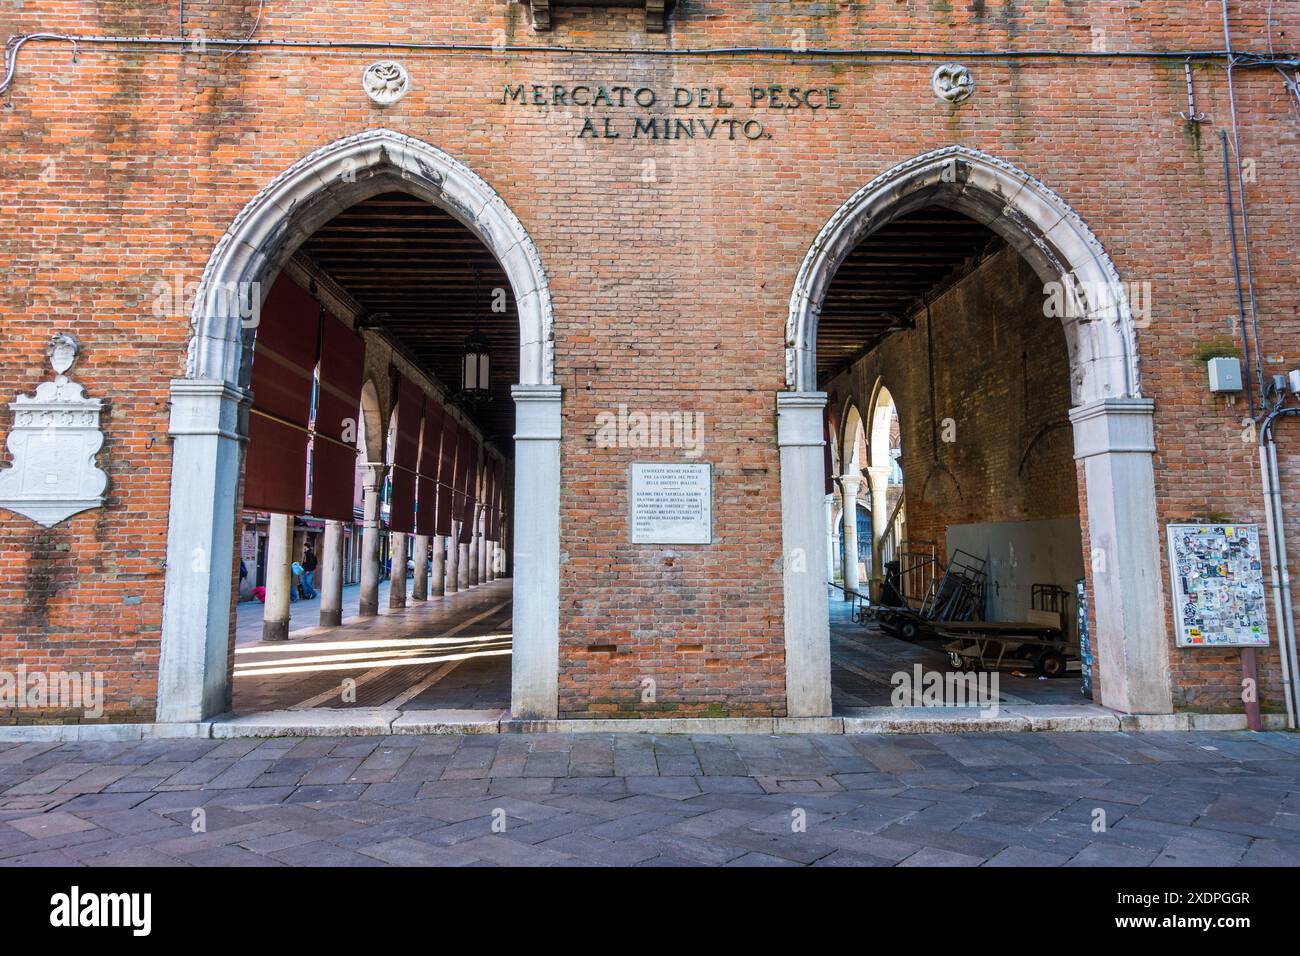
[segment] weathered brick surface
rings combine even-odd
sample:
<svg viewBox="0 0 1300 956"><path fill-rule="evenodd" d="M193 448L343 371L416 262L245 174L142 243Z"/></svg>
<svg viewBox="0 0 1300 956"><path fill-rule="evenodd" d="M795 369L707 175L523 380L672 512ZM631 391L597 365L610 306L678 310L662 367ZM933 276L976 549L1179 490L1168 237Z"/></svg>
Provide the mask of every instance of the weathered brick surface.
<svg viewBox="0 0 1300 956"><path fill-rule="evenodd" d="M28 391L46 374L41 353L52 331L71 330L88 346L78 377L108 404L103 465L111 476L108 506L42 532L25 519L0 511L0 661L106 670L114 719L147 719L154 707L168 491L167 380L182 373L188 329L184 314L153 314L156 282L197 279L214 244L243 205L275 175L311 149L364 128L386 125L445 149L496 187L540 247L556 304L556 379L566 388L562 502L561 711L567 715L664 710L753 714L783 711L779 495L772 394L784 386L785 323L795 274L816 232L854 190L896 162L956 141L1026 168L1062 195L1095 230L1127 281L1152 282L1155 318L1139 332L1144 394L1156 398L1160 523L1210 513L1262 521L1257 457L1239 435L1243 408L1208 395L1196 345L1230 337L1235 305L1217 129L1230 116L1225 73L1218 65L1195 69L1199 105L1212 124L1193 134L1177 118L1187 105L1181 60L973 60L979 92L958 110L938 102L929 88L933 61L754 54L665 57L637 54L398 51L417 88L392 108L374 108L360 91L360 70L381 52L314 49L179 54L174 47L80 45L75 62L66 43L29 43L11 92L0 99L0 194L7 227L0 236L0 397ZM561 10L553 34L534 35L524 6L489 0L445 2L266 4L257 37L633 47L871 47L945 49L1209 49L1223 46L1217 5L1196 3L814 4L684 3L667 36L645 36L636 12ZM620 405L702 412L707 425L705 459L716 463L716 544L703 548L631 548L626 539L626 466L645 452L594 447L595 415ZM1275 71L1238 70L1236 82L1244 155L1256 161L1257 179L1248 188L1262 352L1296 365L1293 229L1299 155L1295 109ZM505 83L727 88L741 117L759 118L771 139L578 140L581 112L500 104ZM173 4L68 2L8 4L0 30L160 36L176 33ZM1236 709L1237 653L1173 652L1179 706ZM1263 52L1270 45L1287 48L1300 3L1232 5L1238 47ZM839 111L750 109L748 88L769 85L838 87ZM213 37L246 35L257 3L190 0L186 27ZM1275 655L1265 655L1265 698L1277 700ZM640 703L642 678L656 679L658 705ZM627 124L630 110L595 111Z"/></svg>

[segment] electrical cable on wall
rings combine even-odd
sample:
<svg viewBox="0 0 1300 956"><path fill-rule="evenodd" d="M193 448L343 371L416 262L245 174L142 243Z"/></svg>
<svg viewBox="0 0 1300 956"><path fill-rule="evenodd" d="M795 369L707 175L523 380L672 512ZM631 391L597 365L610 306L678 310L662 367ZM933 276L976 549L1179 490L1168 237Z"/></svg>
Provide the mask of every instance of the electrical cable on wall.
<svg viewBox="0 0 1300 956"><path fill-rule="evenodd" d="M1017 61L1061 59L1068 60L1154 61L1185 60L1232 64L1238 68L1300 69L1300 54L1271 55L1236 53L1230 50L1112 51L1042 49L1014 50L946 50L895 48L807 48L750 46L746 47L652 48L596 47L588 48L553 45L497 45L486 43L427 43L392 41L254 39L261 17L261 5L251 34L243 38L205 38L204 46L235 48L228 56L271 49L346 50L362 51L391 49L446 54L622 56L674 58L768 56L806 60L855 58L868 61L916 60L942 62L956 59ZM74 44L184 46L186 37L158 37L37 33L12 36L6 48L6 76L0 84L0 94L11 86L19 48L30 40L70 42Z"/></svg>

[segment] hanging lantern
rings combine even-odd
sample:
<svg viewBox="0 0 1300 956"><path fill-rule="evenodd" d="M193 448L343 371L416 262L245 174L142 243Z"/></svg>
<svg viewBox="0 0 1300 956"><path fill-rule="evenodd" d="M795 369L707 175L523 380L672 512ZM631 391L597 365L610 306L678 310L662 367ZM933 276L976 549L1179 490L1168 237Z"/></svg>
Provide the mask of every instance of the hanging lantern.
<svg viewBox="0 0 1300 956"><path fill-rule="evenodd" d="M490 401L490 356L488 350L488 344L480 332L476 330L466 340L463 348L461 398L467 401Z"/></svg>

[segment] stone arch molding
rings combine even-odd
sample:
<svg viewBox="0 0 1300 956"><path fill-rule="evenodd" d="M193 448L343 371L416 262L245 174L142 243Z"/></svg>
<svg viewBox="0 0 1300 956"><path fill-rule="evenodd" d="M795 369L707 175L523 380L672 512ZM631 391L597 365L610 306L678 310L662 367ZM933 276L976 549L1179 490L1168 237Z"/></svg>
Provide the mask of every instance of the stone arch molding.
<svg viewBox="0 0 1300 956"><path fill-rule="evenodd" d="M792 292L786 332L786 384L789 390L777 395L784 549L814 554L824 532L821 481L824 453L820 422L827 396L818 390L816 371L817 325L822 302L839 266L863 238L898 217L933 204L959 211L997 232L1030 263L1044 283L1058 283L1062 324L1069 349L1075 458L1082 465L1087 518L1101 704L1124 713L1170 713L1172 702L1154 479L1154 402L1141 396L1134 314L1117 269L1092 231L1059 195L1016 166L973 149L954 145L931 151L892 167L860 189L829 218L804 258ZM803 574L784 575L787 714L823 718L831 713L830 661L825 569L818 566Z"/></svg>
<svg viewBox="0 0 1300 956"><path fill-rule="evenodd" d="M447 211L473 232L500 262L515 296L520 325L520 382L514 386L516 469L514 543L514 651L512 659L512 712L519 718L554 718L558 707L559 535L561 388L554 384L553 306L539 252L518 218L483 179L449 155L417 139L386 129L374 129L337 140L303 157L270 181L236 216L207 261L191 316L192 331L184 377L171 382L172 469L156 719L163 723L193 723L230 709L229 646L234 539L254 334L245 327L253 288L264 298L282 266L316 229L353 204L386 191L405 191Z"/></svg>
<svg viewBox="0 0 1300 956"><path fill-rule="evenodd" d="M841 263L864 237L895 219L928 205L940 205L972 217L1005 238L1033 267L1045 283L1060 283L1067 302L1063 321L1071 358L1073 395L1076 405L1111 398L1139 398L1140 392L1134 318L1125 287L1112 260L1082 218L1053 190L1013 165L975 149L954 145L931 151L892 167L860 189L834 213L815 239L800 268L792 295L786 334L786 381L791 391L816 392L816 334L822 302Z"/></svg>
<svg viewBox="0 0 1300 956"><path fill-rule="evenodd" d="M521 222L491 186L459 160L420 140L383 127L348 136L313 151L279 174L241 210L217 244L206 265L191 316L192 335L187 356L186 377L247 385L248 364L245 360L238 292L258 283L263 300L281 266L321 226L355 203L390 190L407 192L446 210L478 237L503 266L515 297L520 325L521 385L548 385L554 382L553 339L553 306L540 254Z"/></svg>

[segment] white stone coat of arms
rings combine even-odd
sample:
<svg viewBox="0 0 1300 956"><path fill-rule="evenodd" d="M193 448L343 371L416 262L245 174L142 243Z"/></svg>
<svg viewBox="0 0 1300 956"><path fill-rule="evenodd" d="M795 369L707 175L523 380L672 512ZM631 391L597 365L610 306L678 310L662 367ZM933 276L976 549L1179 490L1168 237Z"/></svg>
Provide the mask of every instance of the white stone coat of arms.
<svg viewBox="0 0 1300 956"><path fill-rule="evenodd" d="M34 395L20 395L9 405L14 419L6 444L13 459L12 467L0 470L0 506L29 518L48 528L82 511L102 506L109 476L96 465L95 457L104 442L100 424L103 402L85 397L84 388L67 377L81 349L73 337L60 333L51 340L48 353L56 378L38 385Z"/></svg>

